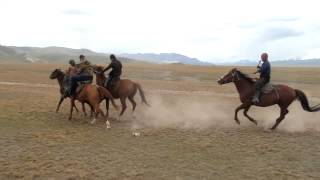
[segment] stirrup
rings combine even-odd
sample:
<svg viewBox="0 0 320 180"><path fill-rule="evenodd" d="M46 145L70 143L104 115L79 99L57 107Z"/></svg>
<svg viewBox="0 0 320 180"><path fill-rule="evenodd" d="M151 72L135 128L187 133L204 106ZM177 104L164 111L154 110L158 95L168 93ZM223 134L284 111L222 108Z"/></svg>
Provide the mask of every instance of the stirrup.
<svg viewBox="0 0 320 180"><path fill-rule="evenodd" d="M255 97L252 99L253 104L254 103L259 103L259 98Z"/></svg>

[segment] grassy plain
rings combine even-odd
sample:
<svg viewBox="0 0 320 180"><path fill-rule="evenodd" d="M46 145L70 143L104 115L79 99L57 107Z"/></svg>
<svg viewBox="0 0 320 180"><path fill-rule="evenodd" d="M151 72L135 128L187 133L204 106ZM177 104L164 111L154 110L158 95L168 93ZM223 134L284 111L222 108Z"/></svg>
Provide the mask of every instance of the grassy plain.
<svg viewBox="0 0 320 180"><path fill-rule="evenodd" d="M277 107L263 108L253 108L249 113L258 120L258 127L251 124L240 113L241 125L237 125L233 119L234 110L240 103L233 84L221 86L215 82L218 78L229 71L232 67L207 67L180 65L124 64L124 78L129 78L141 83L146 91L146 95L152 106L149 108L140 104L140 97L136 96L138 108L133 116L129 110L121 121L111 120L112 129L106 130L102 120L93 126L89 124L89 117L84 117L81 113L75 114L73 121L68 121L69 101L65 101L59 113L54 112L59 97L58 93L57 82L48 78L51 71L57 68L65 69L67 65L51 64L0 64L0 179L193 179L320 179L320 142L320 113L308 113L303 111L297 101L290 108L290 113L276 132L268 133L263 130L272 125L279 114ZM320 102L320 68L273 68L272 80L276 83L283 83L304 91L312 103ZM254 68L240 67L246 73L254 72ZM111 108L111 119L117 117L118 112ZM136 137L132 136L132 132L140 132L142 136Z"/></svg>

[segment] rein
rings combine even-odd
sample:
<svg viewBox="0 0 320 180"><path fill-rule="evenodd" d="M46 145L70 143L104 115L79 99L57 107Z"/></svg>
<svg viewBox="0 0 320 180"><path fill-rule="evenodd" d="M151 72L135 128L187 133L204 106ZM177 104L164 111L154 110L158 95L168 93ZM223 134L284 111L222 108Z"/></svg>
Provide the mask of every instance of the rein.
<svg viewBox="0 0 320 180"><path fill-rule="evenodd" d="M236 82L235 79L236 77L238 82L240 79L237 71L236 71L231 74L232 76L232 82Z"/></svg>

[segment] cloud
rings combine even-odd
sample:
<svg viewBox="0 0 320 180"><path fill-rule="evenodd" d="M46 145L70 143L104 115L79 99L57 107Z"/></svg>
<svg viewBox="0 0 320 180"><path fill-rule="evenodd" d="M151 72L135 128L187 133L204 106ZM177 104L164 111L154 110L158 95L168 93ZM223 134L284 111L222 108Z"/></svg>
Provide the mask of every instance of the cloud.
<svg viewBox="0 0 320 180"><path fill-rule="evenodd" d="M277 18L273 18L269 19L269 22L292 22L297 21L300 19L296 17L275 17Z"/></svg>
<svg viewBox="0 0 320 180"><path fill-rule="evenodd" d="M237 26L240 28L249 29L253 28L257 28L263 26L267 26L278 25L283 26L285 24L291 24L296 22L302 19L295 17L273 17L271 18L262 20L258 20L246 22Z"/></svg>
<svg viewBox="0 0 320 180"><path fill-rule="evenodd" d="M72 31L80 33L86 33L90 31L86 28L82 27L75 27L71 29L73 30Z"/></svg>
<svg viewBox="0 0 320 180"><path fill-rule="evenodd" d="M295 37L303 35L303 32L297 31L293 29L287 28L270 28L261 33L261 40L270 41L278 40L286 38Z"/></svg>
<svg viewBox="0 0 320 180"><path fill-rule="evenodd" d="M70 10L66 10L62 11L62 14L66 15L81 16L86 16L90 15L90 13L85 11L74 9L68 9Z"/></svg>

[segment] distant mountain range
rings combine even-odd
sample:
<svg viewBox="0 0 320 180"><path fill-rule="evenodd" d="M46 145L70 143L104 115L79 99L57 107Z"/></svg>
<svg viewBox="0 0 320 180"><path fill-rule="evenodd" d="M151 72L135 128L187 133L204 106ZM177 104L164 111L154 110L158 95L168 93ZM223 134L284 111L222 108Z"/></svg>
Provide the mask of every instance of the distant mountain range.
<svg viewBox="0 0 320 180"><path fill-rule="evenodd" d="M121 54L122 57L126 57L132 59L141 60L152 63L179 63L183 64L200 65L212 65L211 63L203 62L196 58L191 58L180 54L172 53L162 53L158 54L152 53L139 53L135 54Z"/></svg>
<svg viewBox="0 0 320 180"><path fill-rule="evenodd" d="M104 64L109 62L109 54L105 53L100 53L92 51L88 49L76 49L61 47L56 47L54 46L42 48L36 47L27 47L5 46L0 46L0 62L13 63L13 62L17 63L67 63L69 59L75 59L77 60L80 54L85 54L92 63ZM139 53L135 54L121 54L117 57L123 62L128 63L135 63L139 62L164 64L165 63L185 64L198 65L214 65L209 63L201 61L196 58L191 58L180 54L172 53L162 53L158 54L150 53ZM320 59L293 60L292 59L288 60L271 61L272 66L287 66L312 67L320 67ZM216 65L235 66L256 66L258 61L250 60L239 60L241 61L221 63Z"/></svg>
<svg viewBox="0 0 320 180"><path fill-rule="evenodd" d="M33 47L26 47L4 46L0 46L0 62L5 62L36 63L34 62L41 63L66 63L70 59L78 59L79 55L82 54L86 55L91 62L96 63L105 63L110 60L108 59L109 55L104 53L99 53L86 49L75 49L60 47L47 47L43 48ZM119 60L126 62L137 62L134 60L120 57Z"/></svg>
<svg viewBox="0 0 320 180"><path fill-rule="evenodd" d="M280 60L270 61L273 67L274 66L278 66L280 67L284 66L289 67L287 66L294 67L320 67L320 59L303 59L299 60L295 59L291 59L287 60ZM257 66L258 62L259 61L247 60L240 60L240 61L224 63L220 63L217 65L234 66Z"/></svg>
<svg viewBox="0 0 320 180"><path fill-rule="evenodd" d="M91 62L96 63L104 63L109 62L109 54L95 52L88 49L74 49L62 47L54 47L56 46L42 48L36 47L27 47L5 46L0 46L0 62L12 62L35 63L33 62L42 63L66 63L70 59L78 59L80 54L84 54ZM167 53L155 54L149 53L147 54L121 54L117 56L122 62L133 63L141 62L152 63L176 63L198 65L210 65L195 58L190 58L186 56L178 54L172 53Z"/></svg>

